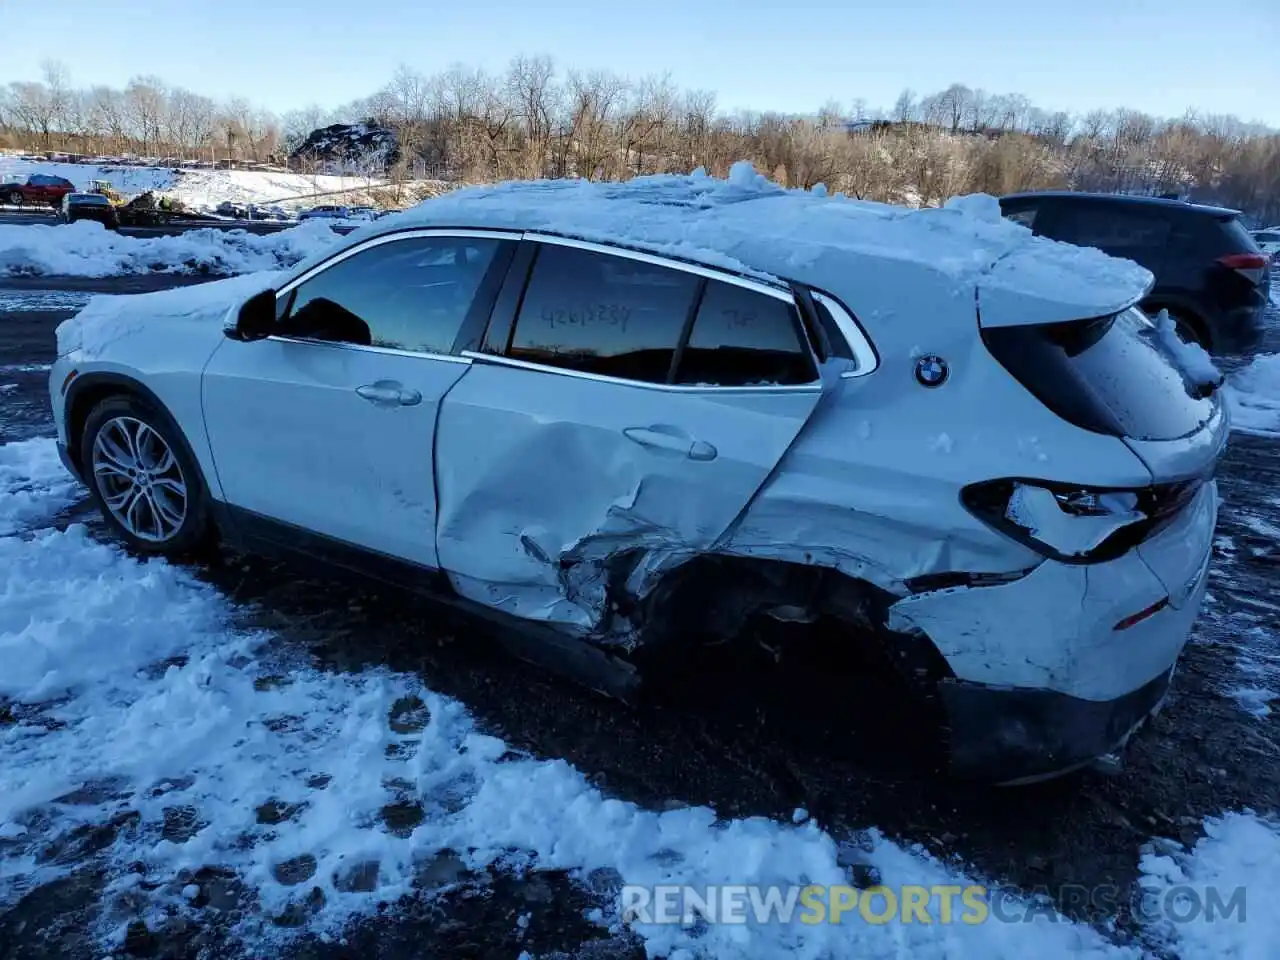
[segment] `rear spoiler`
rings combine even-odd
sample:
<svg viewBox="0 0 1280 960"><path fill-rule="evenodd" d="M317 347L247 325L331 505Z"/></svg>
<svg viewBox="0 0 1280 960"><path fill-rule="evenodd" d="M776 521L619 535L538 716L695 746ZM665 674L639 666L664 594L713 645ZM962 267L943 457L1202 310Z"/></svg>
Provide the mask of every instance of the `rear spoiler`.
<svg viewBox="0 0 1280 960"><path fill-rule="evenodd" d="M1091 248L1071 248L1065 244L1054 245L1070 249L1079 256L1038 256L1039 244L1018 249L999 259L978 280L975 291L979 323L982 327L1001 327L1057 323L1113 315L1139 303L1148 295L1154 284L1154 275L1134 262L1111 257Z"/></svg>

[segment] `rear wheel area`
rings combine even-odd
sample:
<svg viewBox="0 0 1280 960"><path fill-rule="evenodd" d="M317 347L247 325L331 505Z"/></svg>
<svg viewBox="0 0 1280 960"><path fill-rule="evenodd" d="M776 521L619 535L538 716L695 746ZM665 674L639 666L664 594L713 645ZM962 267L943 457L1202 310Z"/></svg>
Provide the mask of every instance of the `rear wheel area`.
<svg viewBox="0 0 1280 960"><path fill-rule="evenodd" d="M175 557L195 554L210 544L212 531L208 495L199 469L179 429L168 416L135 396L117 394L98 403L88 415L80 442L80 462L92 496L109 527L137 552Z"/></svg>

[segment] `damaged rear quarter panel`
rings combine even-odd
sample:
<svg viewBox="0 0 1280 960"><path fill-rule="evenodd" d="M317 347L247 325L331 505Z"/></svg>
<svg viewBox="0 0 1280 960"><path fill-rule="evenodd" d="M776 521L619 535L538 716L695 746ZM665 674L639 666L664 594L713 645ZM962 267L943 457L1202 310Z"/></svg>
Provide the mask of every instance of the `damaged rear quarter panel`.
<svg viewBox="0 0 1280 960"><path fill-rule="evenodd" d="M512 614L589 632L598 628L606 612L606 587L610 577L628 578L634 592L642 593L658 573L713 547L748 504L801 429L820 398L821 387L781 390L668 390L478 360L443 401L437 435L438 548L440 563L461 595ZM656 446L631 439L637 427L671 437L671 444ZM714 447L714 457L687 455L694 442ZM609 563L624 556L630 566Z"/></svg>
<svg viewBox="0 0 1280 960"><path fill-rule="evenodd" d="M722 552L828 565L901 596L907 592L904 580L933 573L1013 573L1034 567L1044 558L992 529L964 509L959 494L966 484L1002 477L1041 478L1103 486L1146 486L1151 473L1121 440L1077 429L1051 414L993 359L977 334L972 287L967 294L931 299L927 324L898 308L864 309L859 315L881 355L880 367L869 376L839 379L725 544ZM913 375L917 357L934 353L946 362L950 375L940 387L922 387ZM842 298L857 312L857 296L847 292Z"/></svg>

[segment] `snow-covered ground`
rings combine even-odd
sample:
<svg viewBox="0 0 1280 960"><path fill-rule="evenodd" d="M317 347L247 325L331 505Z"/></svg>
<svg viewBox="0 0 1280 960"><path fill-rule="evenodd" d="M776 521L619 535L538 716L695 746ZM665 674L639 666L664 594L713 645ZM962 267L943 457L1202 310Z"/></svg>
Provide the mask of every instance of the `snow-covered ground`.
<svg viewBox="0 0 1280 960"><path fill-rule="evenodd" d="M135 559L76 524L53 530L48 521L76 495L58 469L51 439L0 445L0 683L0 910L33 887L70 873L72 858L39 856L51 844L70 844L77 827L126 822L107 849L109 877L100 934L105 952L119 947L125 923L140 916L158 924L168 910L195 914L211 893L195 877L201 866L234 871L261 908L237 931L256 954L273 952L268 941L308 930L330 934L411 890L416 876L458 877L463 868L559 870L617 893L621 884L764 884L786 890L811 884L844 886L849 853L900 898L903 885L967 887L982 880L871 830L855 837L833 836L799 810L791 821L725 820L701 806L655 811L605 797L564 761L531 759L478 729L462 704L425 688L418 677L375 668L344 674L322 670L269 633L247 630L231 602L178 566ZM851 956L933 958L1138 958L1163 945L1185 960L1273 957L1280 930L1267 905L1280 890L1280 833L1261 818L1242 812L1206 823L1208 837L1190 851L1159 840L1140 864L1153 902L1206 898L1209 885L1227 902L1235 885L1247 885L1248 917L1168 923L1168 910L1153 914L1150 943L1122 945L1016 896L980 924L957 897L953 922L940 925L940 900L931 903L934 922L868 922L855 906L837 922L815 922L802 905L788 921L746 922L671 924L643 914L630 924L654 957L771 958ZM304 928L282 928L265 921L305 901ZM614 928L622 922L615 894L591 918ZM873 918L886 913L883 896L868 912Z"/></svg>
<svg viewBox="0 0 1280 960"><path fill-rule="evenodd" d="M286 209L326 202L322 199L289 202L289 198L303 197L332 191L366 189L382 182L374 178L246 171L184 169L80 164L31 161L0 155L0 183L15 180L23 180L35 173L64 177L83 190L91 179L109 180L125 196L152 190L162 192L194 208L210 209L225 201L240 203L271 204L279 202Z"/></svg>
<svg viewBox="0 0 1280 960"><path fill-rule="evenodd" d="M1246 365L1229 376L1228 395L1231 411L1233 429L1260 436L1280 437L1280 354L1269 353L1256 356Z"/></svg>
<svg viewBox="0 0 1280 960"><path fill-rule="evenodd" d="M90 221L82 221L62 226L0 224L0 275L46 275L100 277L160 272L234 274L288 267L342 239L323 221L307 222L276 233L258 235L238 230L204 229L188 231L180 235L140 238L121 235Z"/></svg>

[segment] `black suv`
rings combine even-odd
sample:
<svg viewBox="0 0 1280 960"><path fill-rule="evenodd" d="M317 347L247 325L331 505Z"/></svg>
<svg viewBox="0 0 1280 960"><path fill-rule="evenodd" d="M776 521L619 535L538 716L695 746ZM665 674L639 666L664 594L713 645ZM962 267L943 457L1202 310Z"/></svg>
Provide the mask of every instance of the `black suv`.
<svg viewBox="0 0 1280 960"><path fill-rule="evenodd" d="M1037 234L1076 245L1096 247L1111 255L1133 260L1152 272L1156 283L1142 306L1150 314L1166 308L1177 323L1180 335L1218 354L1250 352L1260 345L1270 284L1270 259L1262 252L1239 219L1239 211L1162 198L1055 191L1009 195L1000 199L1003 215L1030 228Z"/></svg>

